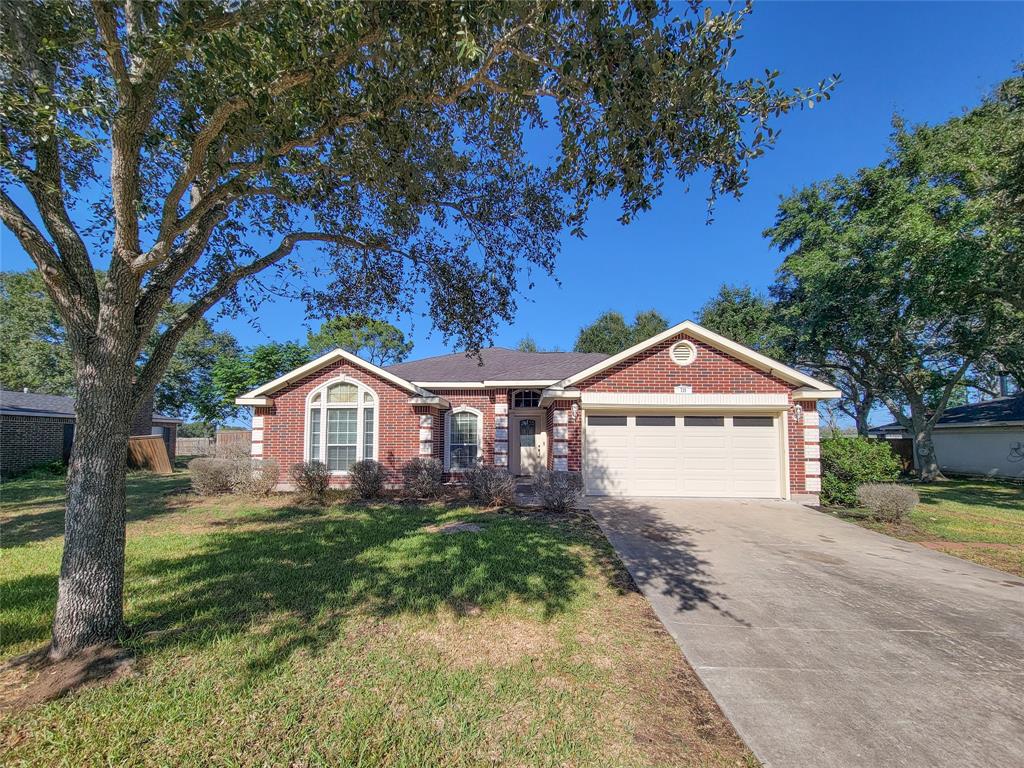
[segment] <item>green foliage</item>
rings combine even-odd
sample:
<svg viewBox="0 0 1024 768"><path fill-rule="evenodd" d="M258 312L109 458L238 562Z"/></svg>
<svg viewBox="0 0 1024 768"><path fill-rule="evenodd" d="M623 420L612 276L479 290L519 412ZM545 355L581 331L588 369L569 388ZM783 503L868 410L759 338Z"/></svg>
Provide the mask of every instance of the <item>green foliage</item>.
<svg viewBox="0 0 1024 768"><path fill-rule="evenodd" d="M858 504L857 491L861 485L871 483L890 483L898 479L900 472L899 461L886 441L859 437L831 437L821 441L822 488L821 493L821 503L831 506L852 507Z"/></svg>
<svg viewBox="0 0 1024 768"><path fill-rule="evenodd" d="M697 322L706 328L768 356L783 361L787 360L787 353L782 343L787 331L780 318L779 313L772 299L753 292L749 286L731 286L723 283L717 295L706 303L699 312Z"/></svg>
<svg viewBox="0 0 1024 768"><path fill-rule="evenodd" d="M930 431L960 383L992 359L1018 370L1024 353L1024 231L1003 215L1013 156L1024 151L1023 77L1014 77L975 110L938 126L909 129L897 121L889 159L880 165L803 189L781 202L774 226L765 232L786 255L773 290L790 333L787 340L796 358L825 373L836 371L885 403L897 420L914 431L926 477L937 473Z"/></svg>
<svg viewBox="0 0 1024 768"><path fill-rule="evenodd" d="M308 362L311 356L308 347L294 342L271 342L254 347L241 355L221 356L213 364L211 381L223 408L237 411L233 404L237 397L290 371Z"/></svg>
<svg viewBox="0 0 1024 768"><path fill-rule="evenodd" d="M516 349L521 352L538 352L540 351L536 342L531 336L525 336L518 342Z"/></svg>
<svg viewBox="0 0 1024 768"><path fill-rule="evenodd" d="M632 324L628 324L620 313L612 311L605 312L591 324L581 329L574 347L575 352L597 352L613 355L668 329L668 321L654 309L637 313Z"/></svg>
<svg viewBox="0 0 1024 768"><path fill-rule="evenodd" d="M325 322L316 333L311 332L307 333L307 344L312 356L318 356L337 348L353 353L377 365L384 366L404 361L412 351L413 342L406 340L403 332L392 324L363 315L353 315L333 318Z"/></svg>
<svg viewBox="0 0 1024 768"><path fill-rule="evenodd" d="M220 423L234 413L234 407L224 403L213 383L213 370L217 360L237 358L240 348L231 332L215 331L206 318L201 318L184 334L168 364L163 377L157 384L154 396L154 406L157 411L178 415L186 415L211 424ZM163 313L164 319L160 327L165 328L170 325L174 316L185 309L184 305L170 305ZM155 331L144 357L154 348L159 339L159 332Z"/></svg>
<svg viewBox="0 0 1024 768"><path fill-rule="evenodd" d="M34 392L65 395L74 393L74 379L70 357L65 341L65 329L58 313L46 294L43 281L38 271L0 272L0 387L11 390L26 388Z"/></svg>

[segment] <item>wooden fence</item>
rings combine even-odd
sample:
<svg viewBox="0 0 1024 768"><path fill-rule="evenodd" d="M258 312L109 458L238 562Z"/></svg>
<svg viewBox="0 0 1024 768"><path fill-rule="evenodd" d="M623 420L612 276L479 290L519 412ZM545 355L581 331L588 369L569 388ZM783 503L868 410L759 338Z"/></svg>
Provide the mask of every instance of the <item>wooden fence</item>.
<svg viewBox="0 0 1024 768"><path fill-rule="evenodd" d="M189 456L202 456L213 455L215 451L215 439L212 437L177 437L177 451L178 455Z"/></svg>
<svg viewBox="0 0 1024 768"><path fill-rule="evenodd" d="M177 437L177 454L184 456L219 456L240 453L248 454L251 446L251 430L219 430L214 437Z"/></svg>

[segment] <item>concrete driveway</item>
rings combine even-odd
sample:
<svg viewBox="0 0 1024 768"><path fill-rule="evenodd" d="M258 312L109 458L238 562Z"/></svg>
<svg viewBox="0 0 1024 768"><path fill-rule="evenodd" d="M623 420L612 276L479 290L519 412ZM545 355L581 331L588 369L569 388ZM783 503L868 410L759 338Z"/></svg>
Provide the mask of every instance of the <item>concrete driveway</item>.
<svg viewBox="0 0 1024 768"><path fill-rule="evenodd" d="M1024 766L1024 580L872 532L789 502L680 499L590 499L592 511L660 618L747 744L767 766L841 767L880 766Z"/></svg>

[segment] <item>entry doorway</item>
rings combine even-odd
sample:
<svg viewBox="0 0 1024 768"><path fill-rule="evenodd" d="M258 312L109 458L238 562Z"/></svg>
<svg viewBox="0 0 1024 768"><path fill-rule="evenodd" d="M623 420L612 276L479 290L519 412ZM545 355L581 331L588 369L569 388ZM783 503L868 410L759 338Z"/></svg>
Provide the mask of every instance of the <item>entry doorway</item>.
<svg viewBox="0 0 1024 768"><path fill-rule="evenodd" d="M547 438L545 413L541 410L534 412L513 412L510 420L512 471L519 475L532 475L547 467Z"/></svg>

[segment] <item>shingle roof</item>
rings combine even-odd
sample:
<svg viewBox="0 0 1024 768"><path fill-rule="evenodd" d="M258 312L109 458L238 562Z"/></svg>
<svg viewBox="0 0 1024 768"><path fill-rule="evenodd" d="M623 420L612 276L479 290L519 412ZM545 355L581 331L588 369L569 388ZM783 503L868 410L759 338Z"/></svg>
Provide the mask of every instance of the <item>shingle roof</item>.
<svg viewBox="0 0 1024 768"><path fill-rule="evenodd" d="M1024 422L1024 392L1006 397L1002 397L982 402L949 408L939 420L938 426L972 425L983 426L987 424L998 424L1008 422ZM903 429L896 421L872 429L872 431L893 430Z"/></svg>
<svg viewBox="0 0 1024 768"><path fill-rule="evenodd" d="M7 415L60 417L64 416L74 418L74 398L69 396L53 395L19 391L0 390L0 414ZM178 418L153 412L152 416L154 420L169 422L182 422Z"/></svg>
<svg viewBox="0 0 1024 768"><path fill-rule="evenodd" d="M526 352L498 347L480 349L480 359L461 353L437 356L401 363L386 367L388 372L413 382L479 382L487 380L523 381L532 380L560 380L585 369L608 357L602 353L552 352Z"/></svg>

